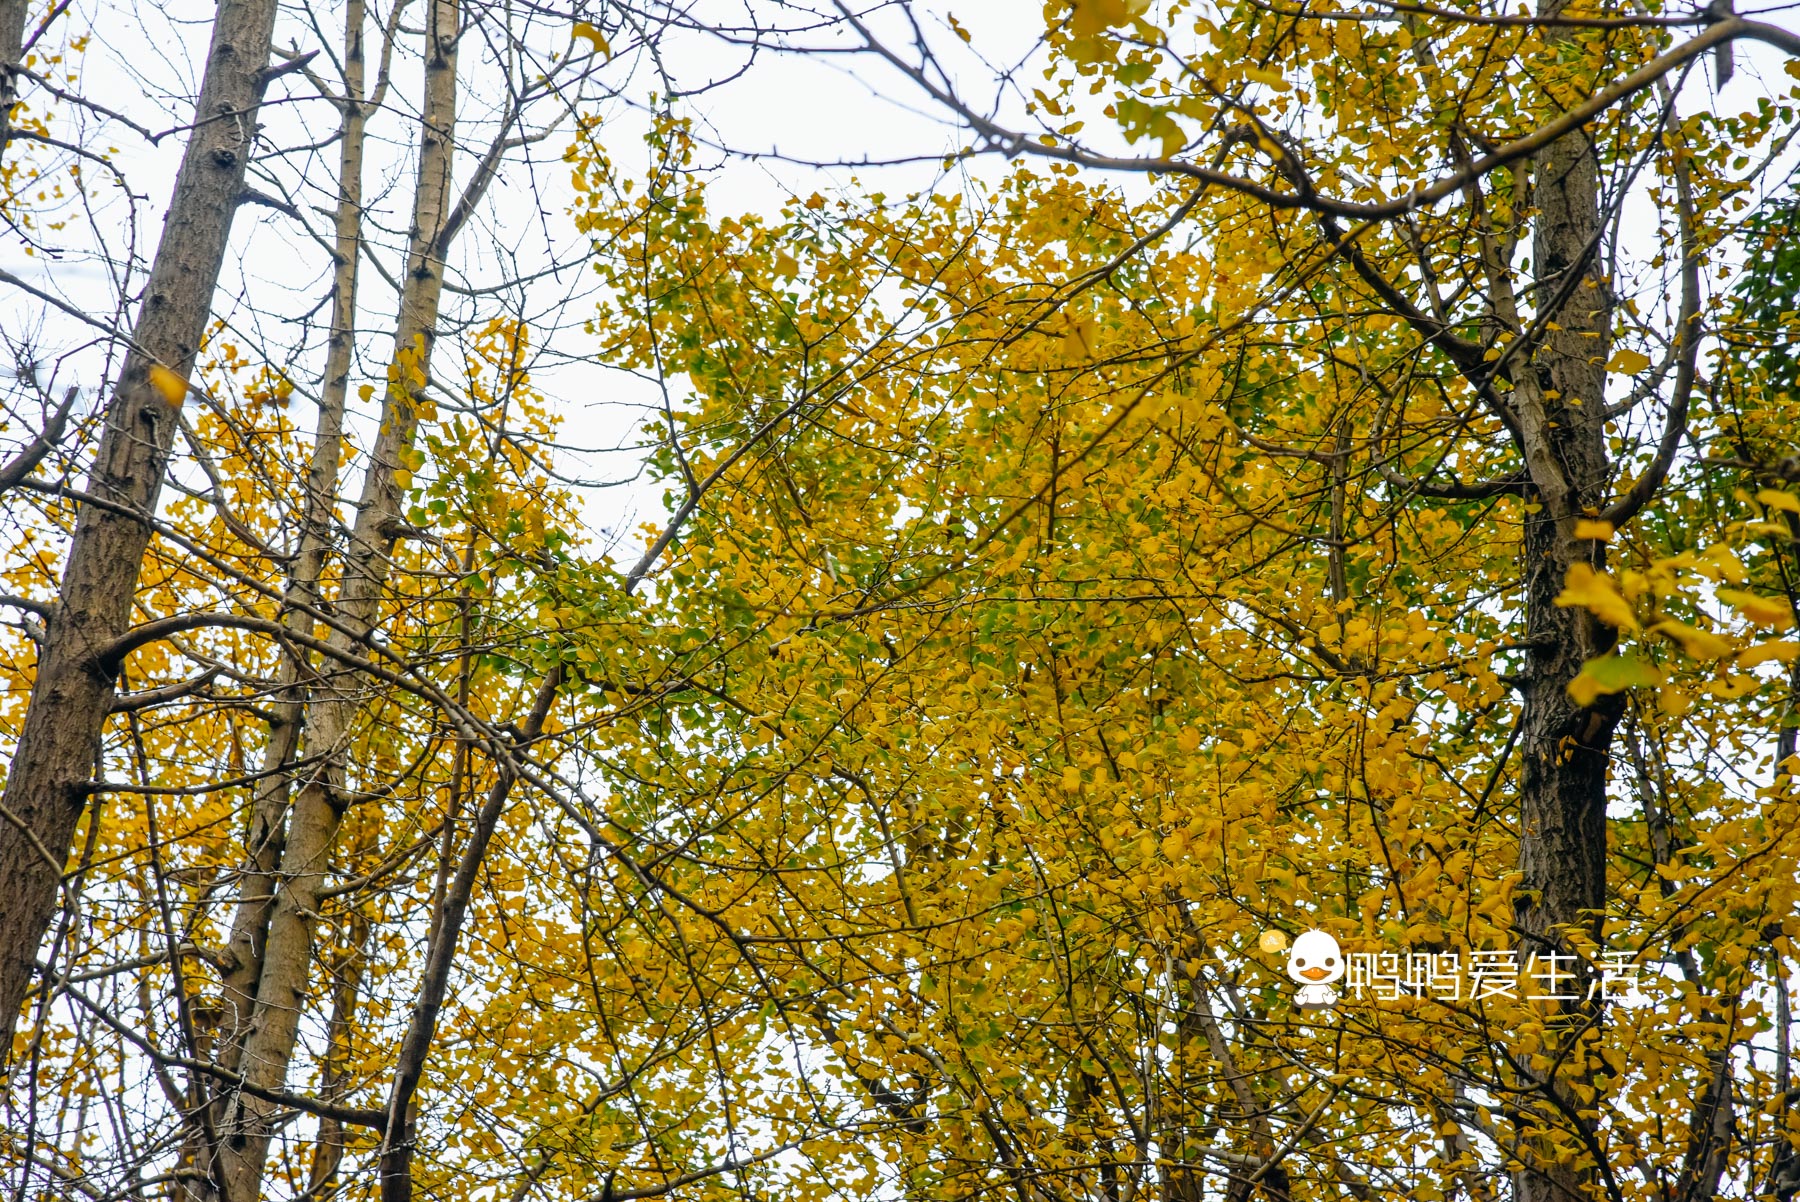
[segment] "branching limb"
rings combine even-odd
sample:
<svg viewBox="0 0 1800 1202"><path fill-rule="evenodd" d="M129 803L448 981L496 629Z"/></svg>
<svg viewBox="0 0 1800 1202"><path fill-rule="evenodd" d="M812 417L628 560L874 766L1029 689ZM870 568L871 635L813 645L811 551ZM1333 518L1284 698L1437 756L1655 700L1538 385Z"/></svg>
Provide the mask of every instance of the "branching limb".
<svg viewBox="0 0 1800 1202"><path fill-rule="evenodd" d="M0 495L14 488L28 476L51 450L59 444L66 431L79 391L73 386L67 389L62 400L51 414L43 429L5 465L0 467Z"/></svg>

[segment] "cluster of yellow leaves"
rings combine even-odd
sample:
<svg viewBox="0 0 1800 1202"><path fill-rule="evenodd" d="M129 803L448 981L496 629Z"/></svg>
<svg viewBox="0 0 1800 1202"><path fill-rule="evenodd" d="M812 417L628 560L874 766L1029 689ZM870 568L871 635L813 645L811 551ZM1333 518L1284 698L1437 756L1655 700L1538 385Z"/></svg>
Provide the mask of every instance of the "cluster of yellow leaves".
<svg viewBox="0 0 1800 1202"><path fill-rule="evenodd" d="M1175 196L1136 207L1061 175L1016 174L990 193L791 206L775 221L710 217L693 182L626 205L604 162L585 156L584 229L613 249L618 293L649 298L641 317L620 301L597 322L627 365L667 364L693 384L679 448L696 474L712 470L784 409L806 415L755 444L704 502L659 583L660 620L685 632L659 672L702 680L723 702L682 713L677 754L663 728L644 725L613 818L621 830L670 840L687 896L756 942L755 989L773 986L872 1121L911 1082L928 1130L880 1136L894 1188L958 1198L1001 1184L1004 1146L1029 1147L1033 1171L1081 1176L1100 1147L1129 1148L1134 1112L1154 1107L1169 1125L1161 1156L1187 1162L1230 1077L1195 1010L1194 988L1241 998L1262 1035L1230 1041L1231 1054L1297 1105L1333 1107L1332 1132L1368 1172L1443 1156L1435 1124L1473 1064L1496 1092L1517 1086L1497 1048L1550 1062L1556 1028L1533 1002L1346 1004L1338 1041L1323 1047L1291 1007L1281 958L1257 950L1263 929L1325 927L1350 951L1514 947L1514 836L1506 823L1506 616L1479 603L1510 579L1521 505L1398 504L1360 467L1348 495L1340 595L1322 539L1329 519L1329 469L1260 448L1394 445L1411 471L1455 428L1461 475L1496 474L1491 427L1461 399L1412 390L1388 413L1360 390L1403 364L1403 332L1300 304L1221 342L1218 314L1252 309L1265 286L1260 272L1212 273L1207 262L1261 262L1267 236L1222 219L1206 258L1157 250L1087 294L1066 285L1163 217ZM1657 977L1659 916L1692 903L1662 870L1621 883L1607 946L1638 958L1652 1004L1575 1048L1569 1067L1621 1082L1605 1103L1621 1116L1688 1093L1703 1068L1678 1020L1692 987ZM1759 811L1750 791L1713 787L1690 803L1730 815L1684 853L1697 891L1736 872L1729 914L1786 912L1796 888L1770 832L1794 830L1793 801ZM1596 571L1572 574L1565 599L1628 631L1643 618L1669 648L1707 649L1670 589L1725 557L1661 556L1623 594ZM1742 979L1754 931L1693 923L1678 937ZM1295 344L1281 330L1316 322L1315 342ZM1544 1154L1581 1154L1566 1132ZM1622 824L1622 853L1648 831ZM822 1136L817 1155L853 1155Z"/></svg>

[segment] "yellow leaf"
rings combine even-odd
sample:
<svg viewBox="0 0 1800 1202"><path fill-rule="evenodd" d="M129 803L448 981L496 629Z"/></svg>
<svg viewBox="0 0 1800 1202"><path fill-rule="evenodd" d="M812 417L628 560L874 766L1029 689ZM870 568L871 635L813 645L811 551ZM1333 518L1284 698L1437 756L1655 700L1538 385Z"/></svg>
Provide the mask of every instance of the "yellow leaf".
<svg viewBox="0 0 1800 1202"><path fill-rule="evenodd" d="M1177 745L1181 751L1191 753L1198 749L1201 739L1199 731L1192 727L1184 727L1177 736Z"/></svg>
<svg viewBox="0 0 1800 1202"><path fill-rule="evenodd" d="M1717 579L1719 575L1732 584L1742 584L1748 580L1748 571L1730 548L1723 545L1715 545L1702 553L1701 560L1717 572L1716 576L1708 572L1709 578Z"/></svg>
<svg viewBox="0 0 1800 1202"><path fill-rule="evenodd" d="M1761 489L1756 496L1757 501L1766 507L1793 513L1800 514L1800 499L1792 494L1771 489Z"/></svg>
<svg viewBox="0 0 1800 1202"><path fill-rule="evenodd" d="M584 21L576 21L573 26L572 35L574 39L584 39L590 42L593 48L593 52L609 58L610 54L610 47L600 30L591 23Z"/></svg>
<svg viewBox="0 0 1800 1202"><path fill-rule="evenodd" d="M1753 624L1783 630L1793 625L1793 613L1786 599L1766 597L1730 589L1719 589L1717 594L1720 599L1732 605L1745 619Z"/></svg>
<svg viewBox="0 0 1800 1202"><path fill-rule="evenodd" d="M1635 375L1650 366L1651 362L1650 358L1637 351L1622 348L1617 351L1607 365L1609 371Z"/></svg>
<svg viewBox="0 0 1800 1202"><path fill-rule="evenodd" d="M1737 666L1746 668L1770 661L1777 661L1785 664L1793 662L1800 654L1800 641L1790 640L1775 640L1755 645L1739 653L1735 660Z"/></svg>
<svg viewBox="0 0 1800 1202"><path fill-rule="evenodd" d="M1658 623L1649 628L1650 632L1660 634L1679 645L1684 653L1695 660L1715 660L1731 653L1731 645L1724 639L1686 623L1671 619Z"/></svg>
<svg viewBox="0 0 1800 1202"><path fill-rule="evenodd" d="M1113 26L1125 24L1133 17L1147 10L1150 0L1072 0L1072 32L1078 37L1092 37Z"/></svg>
<svg viewBox="0 0 1800 1202"><path fill-rule="evenodd" d="M1606 521L1582 519L1577 521L1575 526L1574 537L1579 540L1609 541L1614 531L1612 523Z"/></svg>
<svg viewBox="0 0 1800 1202"><path fill-rule="evenodd" d="M175 372L159 364L152 364L148 370L148 379L151 386L166 403L172 406L181 406L189 386L187 380Z"/></svg>
<svg viewBox="0 0 1800 1202"><path fill-rule="evenodd" d="M1063 340L1063 349L1066 356L1071 359L1092 357L1096 324L1092 318L1082 318L1071 323L1070 327Z"/></svg>
<svg viewBox="0 0 1800 1202"><path fill-rule="evenodd" d="M1580 606L1618 630L1631 631L1638 629L1629 604L1617 592L1610 581L1588 565L1578 563L1570 566L1564 588L1554 601L1560 607Z"/></svg>
<svg viewBox="0 0 1800 1202"><path fill-rule="evenodd" d="M1746 675L1733 675L1725 679L1711 682L1706 687L1706 693L1724 700L1734 700L1757 690L1762 683L1755 677Z"/></svg>
<svg viewBox="0 0 1800 1202"><path fill-rule="evenodd" d="M1081 783L1081 774L1079 769L1073 766L1064 768L1062 775L1062 785L1065 790L1072 791L1079 790Z"/></svg>

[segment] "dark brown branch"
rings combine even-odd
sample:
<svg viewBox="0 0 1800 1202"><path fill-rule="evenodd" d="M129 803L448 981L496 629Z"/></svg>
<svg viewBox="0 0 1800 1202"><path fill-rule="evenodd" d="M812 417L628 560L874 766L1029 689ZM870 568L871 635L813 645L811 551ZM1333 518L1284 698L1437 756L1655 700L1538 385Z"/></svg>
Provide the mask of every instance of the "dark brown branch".
<svg viewBox="0 0 1800 1202"><path fill-rule="evenodd" d="M59 444L66 430L78 392L78 388L70 387L41 432L9 462L0 468L0 494L4 494L25 479L54 447Z"/></svg>
<svg viewBox="0 0 1800 1202"><path fill-rule="evenodd" d="M208 684L220 674L220 669L215 667L207 670L194 678L132 693L115 696L110 707L112 713L133 712L174 701L193 694Z"/></svg>
<svg viewBox="0 0 1800 1202"><path fill-rule="evenodd" d="M410 1202L412 1191L411 1168L415 1137L409 1115L435 1033L461 931L494 829L520 775L503 759L496 764L498 774L470 832L453 881L445 893L442 908L435 917L433 934L418 998L398 1056L388 1101L380 1159L380 1189L383 1202ZM558 667L541 681L522 731L521 743L533 741L541 734L564 677Z"/></svg>
<svg viewBox="0 0 1800 1202"><path fill-rule="evenodd" d="M254 1085L239 1074L207 1062L171 1054L160 1049L77 989L65 987L64 991L119 1035L163 1067L177 1067L207 1075L228 1087L267 1101L346 1124L383 1130L386 1119L382 1112L336 1105L303 1095Z"/></svg>

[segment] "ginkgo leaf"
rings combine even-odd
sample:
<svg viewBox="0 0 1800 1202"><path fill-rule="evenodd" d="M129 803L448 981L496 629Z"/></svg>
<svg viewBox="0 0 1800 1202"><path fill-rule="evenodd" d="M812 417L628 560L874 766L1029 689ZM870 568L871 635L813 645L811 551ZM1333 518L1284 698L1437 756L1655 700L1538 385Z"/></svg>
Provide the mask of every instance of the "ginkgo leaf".
<svg viewBox="0 0 1800 1202"><path fill-rule="evenodd" d="M1672 717L1678 717L1688 711L1692 705L1692 698L1685 692L1672 686L1659 689L1657 696L1657 706L1660 713Z"/></svg>
<svg viewBox="0 0 1800 1202"><path fill-rule="evenodd" d="M1063 349L1065 356L1071 359L1084 359L1092 357L1096 327L1094 319L1088 317L1072 321L1063 339Z"/></svg>
<svg viewBox="0 0 1800 1202"><path fill-rule="evenodd" d="M1754 645L1742 651L1736 656L1734 661L1738 666L1748 668L1767 662L1791 663L1800 653L1800 641L1790 640L1773 640Z"/></svg>
<svg viewBox="0 0 1800 1202"><path fill-rule="evenodd" d="M1616 590L1611 581L1588 565L1577 563L1569 567L1563 591L1554 599L1558 607L1582 607L1616 629L1633 632L1638 627L1630 605Z"/></svg>
<svg viewBox="0 0 1800 1202"><path fill-rule="evenodd" d="M182 404L189 386L188 382L177 373L159 364L152 364L148 369L148 380L151 386L164 401L171 406L178 406Z"/></svg>
<svg viewBox="0 0 1800 1202"><path fill-rule="evenodd" d="M1600 520L1582 519L1575 522L1574 537L1579 540L1609 541L1614 533L1614 528L1611 522Z"/></svg>
<svg viewBox="0 0 1800 1202"><path fill-rule="evenodd" d="M1717 660L1731 653L1731 644L1724 639L1684 622L1668 618L1649 627L1649 632L1659 634L1677 644L1688 657L1698 660L1705 661Z"/></svg>
<svg viewBox="0 0 1800 1202"><path fill-rule="evenodd" d="M1793 625L1794 619L1791 604L1784 598L1767 597L1732 589L1719 589L1716 596L1731 605L1751 623L1784 631Z"/></svg>
<svg viewBox="0 0 1800 1202"><path fill-rule="evenodd" d="M1626 348L1622 348L1616 351L1606 366L1609 371L1634 375L1648 368L1652 362L1649 357L1637 351Z"/></svg>
<svg viewBox="0 0 1800 1202"><path fill-rule="evenodd" d="M1626 652L1593 658L1585 662L1581 671L1567 686L1568 695L1580 706L1590 706L1598 696L1620 692L1628 688L1660 685L1663 681L1662 673L1656 666L1635 653Z"/></svg>
<svg viewBox="0 0 1800 1202"><path fill-rule="evenodd" d="M587 40L592 45L592 52L610 58L610 47L606 39L599 29L590 22L578 21L573 24L572 33L573 38Z"/></svg>
<svg viewBox="0 0 1800 1202"><path fill-rule="evenodd" d="M1092 37L1114 26L1122 25L1148 10L1150 0L1072 0L1072 13L1071 28L1077 37Z"/></svg>
<svg viewBox="0 0 1800 1202"><path fill-rule="evenodd" d="M1793 494L1773 489L1764 488L1756 494L1757 501L1766 507L1800 515L1800 498L1796 498Z"/></svg>

